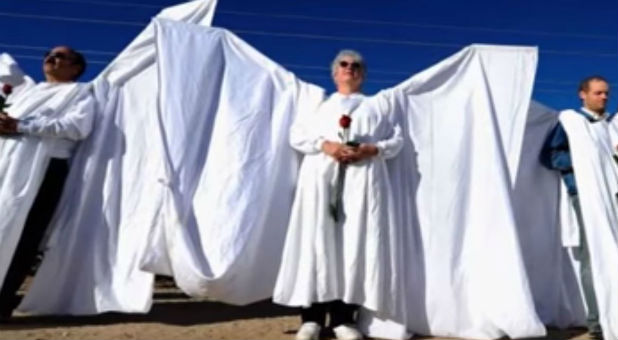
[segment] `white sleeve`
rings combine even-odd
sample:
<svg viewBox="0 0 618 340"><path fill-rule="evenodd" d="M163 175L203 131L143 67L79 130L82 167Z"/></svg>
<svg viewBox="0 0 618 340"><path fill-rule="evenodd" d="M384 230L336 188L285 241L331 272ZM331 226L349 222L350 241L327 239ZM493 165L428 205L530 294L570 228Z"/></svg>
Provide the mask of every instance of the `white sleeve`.
<svg viewBox="0 0 618 340"><path fill-rule="evenodd" d="M403 142L404 142L400 126L398 125L393 126L395 127L391 127L391 135L387 138L379 141L375 144L378 149L378 156L382 157L386 159L393 158L399 153L403 146Z"/></svg>
<svg viewBox="0 0 618 340"><path fill-rule="evenodd" d="M290 132L290 145L295 149L305 154L315 154L322 151L322 145L325 140L322 136L316 135L311 132L310 124L305 117L298 117L292 125Z"/></svg>
<svg viewBox="0 0 618 340"><path fill-rule="evenodd" d="M39 116L35 118L20 120L17 127L18 132L29 135L49 137L64 138L74 140L81 140L88 136L92 129L94 118L94 99L89 93L81 98L59 117L53 117Z"/></svg>
<svg viewBox="0 0 618 340"><path fill-rule="evenodd" d="M377 100L378 110L382 116L377 130L383 138L376 142L375 145L378 149L378 156L387 159L395 157L402 149L404 142L402 130L398 123L394 122L393 115L394 103L396 100L396 91L392 90L383 90L375 96L374 100Z"/></svg>

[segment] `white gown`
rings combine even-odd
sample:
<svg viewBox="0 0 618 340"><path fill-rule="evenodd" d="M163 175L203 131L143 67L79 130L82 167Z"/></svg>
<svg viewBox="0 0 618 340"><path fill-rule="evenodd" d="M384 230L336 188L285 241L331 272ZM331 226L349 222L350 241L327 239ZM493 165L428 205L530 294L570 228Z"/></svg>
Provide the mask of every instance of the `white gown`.
<svg viewBox="0 0 618 340"><path fill-rule="evenodd" d="M393 200L386 159L396 156L404 145L399 126L393 127L388 118L388 102L379 96L368 97L358 94L347 96L335 93L319 107L312 117L298 117L291 130L290 143L297 150L305 154L299 173L297 188L273 299L277 303L292 306L309 306L314 302L323 302L338 300L361 305L383 316L403 321L405 307L401 298L404 294L401 265L402 239L399 235L399 228L395 222ZM329 203L337 177L337 162L319 150L320 140L338 141L339 117L351 111L352 120L350 131L350 139L358 142L375 144L379 150L378 156L351 164L346 167L342 199L343 205L343 217L337 224L329 213Z"/></svg>
<svg viewBox="0 0 618 340"><path fill-rule="evenodd" d="M10 116L20 119L24 123L20 134L13 136L0 136L0 201L3 217L0 221L0 283L3 282L24 226L25 221L39 189L51 158L69 158L74 147L75 141L86 137L91 131L93 119L93 102L88 85L77 83L64 83L60 84L43 82L38 84L26 83L27 87L21 89L18 93L10 96L11 106L6 110Z"/></svg>
<svg viewBox="0 0 618 340"><path fill-rule="evenodd" d="M618 193L618 169L612 157L614 147L618 142L615 126L605 121L589 123L585 117L571 110L561 112L559 119L565 130L569 139L569 143L584 225L590 256L594 287L599 311L599 318L605 339L618 339L618 206L616 200L616 193Z"/></svg>

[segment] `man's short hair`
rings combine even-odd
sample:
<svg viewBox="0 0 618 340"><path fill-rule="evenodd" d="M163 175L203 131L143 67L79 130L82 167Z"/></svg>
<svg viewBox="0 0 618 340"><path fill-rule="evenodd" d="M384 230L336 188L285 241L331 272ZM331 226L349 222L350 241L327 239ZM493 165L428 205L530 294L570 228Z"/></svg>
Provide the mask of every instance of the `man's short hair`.
<svg viewBox="0 0 618 340"><path fill-rule="evenodd" d="M338 66L339 62L345 57L350 57L360 64L360 68L361 74L363 79L365 79L367 68L364 59L360 53L356 51L349 49L344 49L339 52L334 59L331 65L331 76L334 76Z"/></svg>
<svg viewBox="0 0 618 340"><path fill-rule="evenodd" d="M587 77L582 80L581 81L578 88L578 93L584 91L582 92L586 92L589 90L590 84L593 81L602 81L606 83L608 83L608 81L603 77L599 75L593 75Z"/></svg>
<svg viewBox="0 0 618 340"><path fill-rule="evenodd" d="M73 80L76 80L83 75L86 69L87 65L86 60L82 53L79 52L69 47L70 52L73 56L73 64L78 65L80 68L78 72Z"/></svg>

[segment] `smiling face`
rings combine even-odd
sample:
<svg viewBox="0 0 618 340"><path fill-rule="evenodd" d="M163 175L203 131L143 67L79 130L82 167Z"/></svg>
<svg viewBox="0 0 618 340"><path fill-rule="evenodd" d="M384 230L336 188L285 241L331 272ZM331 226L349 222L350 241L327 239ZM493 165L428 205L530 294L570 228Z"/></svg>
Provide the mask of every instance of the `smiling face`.
<svg viewBox="0 0 618 340"><path fill-rule="evenodd" d="M43 63L43 71L47 80L49 81L68 82L74 81L80 74L83 66L77 63L77 57L73 51L69 47L63 46L58 46L46 53Z"/></svg>
<svg viewBox="0 0 618 340"><path fill-rule="evenodd" d="M582 100L583 106L590 110L594 112L600 113L604 113L605 111L609 95L609 87L608 83L603 80L593 79L588 82L587 88L583 88L579 93L580 99Z"/></svg>
<svg viewBox="0 0 618 340"><path fill-rule="evenodd" d="M344 54L337 57L333 65L333 80L338 89L346 88L351 90L353 92L359 92L364 79L364 67L361 59L351 55Z"/></svg>

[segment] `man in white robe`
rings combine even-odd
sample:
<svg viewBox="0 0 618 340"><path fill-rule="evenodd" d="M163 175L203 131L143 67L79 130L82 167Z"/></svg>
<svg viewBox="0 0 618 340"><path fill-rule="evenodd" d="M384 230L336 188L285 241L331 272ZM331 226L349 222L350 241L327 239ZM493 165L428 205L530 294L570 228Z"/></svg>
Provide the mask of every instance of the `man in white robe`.
<svg viewBox="0 0 618 340"><path fill-rule="evenodd" d="M609 126L606 121L610 115L606 112L609 89L608 82L600 76L592 76L583 80L579 87L579 94L583 107L578 110L565 110L560 113L560 121L548 136L541 152L540 162L548 168L560 172L569 195L569 200L576 217L579 228L579 246L575 248L575 257L580 263L580 276L583 293L587 307L587 328L593 339L603 339L603 334L599 318L599 310L594 287L592 267L590 257L590 251L584 226L586 222L581 209L585 206L580 203L580 186L576 182L576 172L578 168L571 156L573 145L588 142L580 140L582 135L573 130L572 122L576 121L589 132L593 139L599 138L595 130L606 130ZM608 138L602 142L609 142ZM597 226L589 226L593 229ZM597 150L592 150L594 154ZM611 162L611 158L606 159Z"/></svg>
<svg viewBox="0 0 618 340"><path fill-rule="evenodd" d="M361 56L354 51L344 50L337 55L332 66L332 73L337 89L311 116L299 116L291 128L290 142L294 149L304 154L280 269L273 298L279 304L301 307L302 324L295 339L317 339L325 324L326 314L330 310L330 325L338 339L359 339L363 336L355 327L356 304L390 317L403 315L399 310L390 311L400 305L392 299L402 299L395 292L402 292L396 271L396 233L390 185L385 160L396 156L403 145L400 127L391 125L380 97L365 97L360 92L365 70Z"/></svg>
<svg viewBox="0 0 618 340"><path fill-rule="evenodd" d="M58 46L47 52L42 65L46 81L36 84L29 80L17 94L9 98L10 106L0 116L0 204L4 218L0 222L0 319L9 319L18 302L17 291L25 279L36 258L39 246L53 215L69 171L69 160L77 141L86 137L92 129L94 110L89 87L75 82L85 71L86 63L83 55L67 46Z"/></svg>

